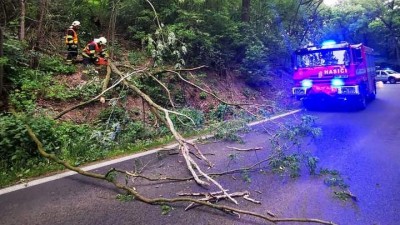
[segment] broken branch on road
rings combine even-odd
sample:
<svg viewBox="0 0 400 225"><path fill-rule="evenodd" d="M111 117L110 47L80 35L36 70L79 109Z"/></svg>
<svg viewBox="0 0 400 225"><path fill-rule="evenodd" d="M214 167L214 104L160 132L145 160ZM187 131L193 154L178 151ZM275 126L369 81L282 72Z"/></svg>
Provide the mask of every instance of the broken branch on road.
<svg viewBox="0 0 400 225"><path fill-rule="evenodd" d="M250 211L244 210L229 206L220 204L213 203L192 198L185 197L169 198L149 198L144 196L140 193L133 187L130 187L125 184L119 182L115 174L114 176L115 169L112 169L104 175L99 173L85 171L77 167L71 165L67 162L59 158L54 154L50 154L46 152L44 147L41 141L37 137L29 125L26 125L27 131L30 138L35 142L38 151L40 155L46 158L54 161L60 164L73 171L85 176L94 178L106 181L111 183L117 188L125 191L135 197L136 200L149 204L162 205L166 203L187 202L200 205L205 206L225 212L231 212L234 214L251 216L263 219L274 223L289 222L303 222L323 224L331 225L335 225L335 223L318 219L308 218L277 218L269 214L265 215ZM227 195L227 190L220 190L226 198L232 199L232 197ZM15 115L16 113L14 110L13 112Z"/></svg>
<svg viewBox="0 0 400 225"><path fill-rule="evenodd" d="M238 151L249 151L262 150L262 147L258 147L248 148L244 149L240 148L227 146L227 148L232 149Z"/></svg>

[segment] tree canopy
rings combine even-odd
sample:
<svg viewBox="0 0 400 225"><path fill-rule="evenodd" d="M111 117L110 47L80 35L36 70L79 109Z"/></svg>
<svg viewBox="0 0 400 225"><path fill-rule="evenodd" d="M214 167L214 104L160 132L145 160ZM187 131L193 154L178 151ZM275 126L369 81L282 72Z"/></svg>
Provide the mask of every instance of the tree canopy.
<svg viewBox="0 0 400 225"><path fill-rule="evenodd" d="M399 1L391 0L383 2L376 0L343 0L332 6L326 6L322 0L273 0L269 1L253 0L231 0L227 1L207 0L167 0L152 2L164 29L174 33L176 39L186 47L185 63L189 65L204 64L221 71L228 69L240 69L249 84L257 86L267 84L269 79L273 79L276 69L290 69L290 53L297 47L310 43L320 44L324 39L331 39L353 43L362 42L374 48L379 62L389 62L399 65L399 5ZM41 0L4 0L0 5L2 13L0 19L5 35L11 38L24 31L24 38L32 47L37 38L40 47L56 54L62 54L62 45L60 38L73 20L78 20L82 23L81 36L82 45L95 37L105 36L113 40L112 48L116 49L125 44L124 48L133 50L144 50L149 47L149 34L155 33L158 29L152 9L145 0L69 0L63 1ZM41 33L46 34L43 38L37 36ZM43 13L43 22L39 19ZM38 28L44 31L37 33Z"/></svg>

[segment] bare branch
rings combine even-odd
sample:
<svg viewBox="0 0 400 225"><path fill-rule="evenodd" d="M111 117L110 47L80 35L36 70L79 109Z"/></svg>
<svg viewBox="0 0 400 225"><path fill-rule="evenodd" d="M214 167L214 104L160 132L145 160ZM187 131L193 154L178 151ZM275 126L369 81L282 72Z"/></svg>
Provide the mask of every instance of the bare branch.
<svg viewBox="0 0 400 225"><path fill-rule="evenodd" d="M117 179L111 177L110 174L116 170L112 169L104 175L96 173L83 171L83 170L77 167L72 166L68 163L58 158L56 155L47 153L44 148L43 145L29 126L30 125L26 125L27 130L30 137L36 144L38 150L40 154L44 157L56 162L73 171L85 176L103 180L107 181L113 184L116 188L127 191L130 194L134 196L138 200L150 204L161 204L179 202L188 202L210 207L224 212L232 212L237 214L241 214L248 215L263 219L274 223L285 222L303 222L324 224L331 225L336 225L332 222L318 219L306 218L276 218L269 215L264 215L250 211L243 210L228 206L224 205L217 205L217 204L190 198L181 197L175 198L148 198L142 195L134 188L129 187L118 182ZM226 190L222 190L225 196L226 196L230 199L232 198L226 194ZM11 108L12 113L16 116L16 112Z"/></svg>
<svg viewBox="0 0 400 225"><path fill-rule="evenodd" d="M245 195L242 197L247 200L256 204L261 204L261 202L253 199L249 197L249 194Z"/></svg>
<svg viewBox="0 0 400 225"><path fill-rule="evenodd" d="M170 103L173 108L175 108L175 106L171 96L171 94L168 88L159 80L154 76L152 74L148 73L146 74L152 78L163 87L166 92L167 92Z"/></svg>
<svg viewBox="0 0 400 225"><path fill-rule="evenodd" d="M209 167L213 167L212 163L208 160L195 144L189 142L185 140L184 139L185 143L186 143L190 145L195 149L197 153L200 157L202 159L208 163Z"/></svg>
<svg viewBox="0 0 400 225"><path fill-rule="evenodd" d="M105 90L100 93L100 94L93 98L87 101L80 103L65 110L60 113L53 118L54 119L56 120L60 118L65 114L77 108L81 107L90 103L96 100L101 97L108 91L112 89L127 78L133 75L134 74L140 72L138 71L127 74L126 76L122 76L120 80L119 80L114 84Z"/></svg>
<svg viewBox="0 0 400 225"><path fill-rule="evenodd" d="M107 71L106 76L103 82L102 92L103 92L107 89L111 76L111 69L108 65L107 67ZM100 98L100 102L103 103L105 103L105 99L102 95Z"/></svg>
<svg viewBox="0 0 400 225"><path fill-rule="evenodd" d="M176 71L170 70L166 70L166 72L168 72L176 74L180 79L194 87L210 95L219 101L227 105L230 105L235 106L244 110L248 113L255 117L259 117L257 115L242 107L245 105L256 105L252 103L234 103L228 102L222 99L213 93L204 89L197 85L187 80L181 76L181 74Z"/></svg>
<svg viewBox="0 0 400 225"><path fill-rule="evenodd" d="M261 147L257 147L244 149L240 148L227 146L227 148L232 149L238 151L251 151L260 150L263 148Z"/></svg>
<svg viewBox="0 0 400 225"><path fill-rule="evenodd" d="M179 116L180 116L184 117L188 119L193 123L191 124L196 125L193 119L190 117L182 113L181 113L174 111L164 109L170 113L175 114Z"/></svg>
<svg viewBox="0 0 400 225"><path fill-rule="evenodd" d="M162 30L162 27L160 22L158 18L158 15L152 3L148 0L145 1L151 6L151 7L154 13L157 24L160 30Z"/></svg>
<svg viewBox="0 0 400 225"><path fill-rule="evenodd" d="M164 121L163 121L175 138L179 145L179 149L181 153L184 158L188 169L197 183L204 186L208 186L209 183L199 178L199 174L200 175L215 185L228 196L229 199L237 205L237 201L232 198L230 198L226 192L220 184L205 173L201 169L198 165L190 155L188 146L184 138L177 132L173 123L170 117L170 112L179 115L185 116L185 115L175 112L166 109L155 103L149 96L144 93L136 86L131 84L124 79L123 82L125 85L129 87L145 100L150 106L158 110L164 114ZM114 64L110 63L110 65L113 71L120 76L123 77L123 73L119 71Z"/></svg>

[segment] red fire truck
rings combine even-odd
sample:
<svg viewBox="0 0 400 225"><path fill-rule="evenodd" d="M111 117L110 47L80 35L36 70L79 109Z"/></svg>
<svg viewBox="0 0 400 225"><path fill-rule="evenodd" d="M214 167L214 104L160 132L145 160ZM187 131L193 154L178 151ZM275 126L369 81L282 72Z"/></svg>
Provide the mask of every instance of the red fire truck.
<svg viewBox="0 0 400 225"><path fill-rule="evenodd" d="M293 76L294 82L294 86L291 91L297 99L302 101L305 108L312 108L322 102L328 102L329 105L332 102L343 102L355 106L359 109L365 109L368 101L375 99L376 94L375 71L374 59L372 55L373 49L361 44L350 44L346 42L339 43L331 42L325 42L320 46L308 46L299 49L294 52L293 57L294 72Z"/></svg>

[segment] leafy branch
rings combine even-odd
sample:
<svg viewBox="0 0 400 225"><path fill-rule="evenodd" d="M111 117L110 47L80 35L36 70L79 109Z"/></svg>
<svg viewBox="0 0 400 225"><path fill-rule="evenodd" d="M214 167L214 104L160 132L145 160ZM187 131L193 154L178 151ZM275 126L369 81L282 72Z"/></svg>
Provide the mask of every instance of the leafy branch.
<svg viewBox="0 0 400 225"><path fill-rule="evenodd" d="M209 207L215 209L225 212L233 214L242 214L251 216L263 219L274 223L289 222L319 223L320 224L334 225L333 222L317 219L307 218L277 218L268 214L269 215L264 215L257 213L251 211L243 210L225 205L220 205L210 202L206 200L200 200L192 198L187 197L165 198L150 198L146 197L141 194L134 188L128 186L117 181L115 174L115 169L112 169L105 174L105 175L97 173L83 171L83 170L77 167L72 166L67 162L60 159L54 154L50 154L46 152L43 145L31 128L27 124L26 126L27 130L30 137L37 145L37 149L42 156L58 163L73 171L85 176L94 178L106 181L111 183L117 188L125 191L134 197L134 199L138 200L145 203L159 205L165 205L165 203L188 202L192 204L196 204ZM227 197L231 199L232 197L231 195L227 196L225 190L221 192L224 194L220 197ZM13 115L16 115L15 110Z"/></svg>

